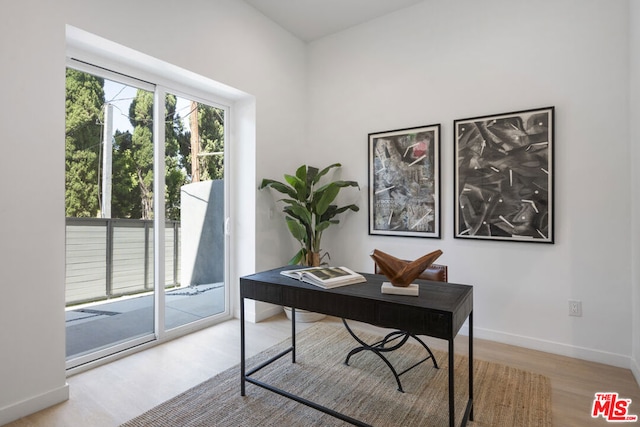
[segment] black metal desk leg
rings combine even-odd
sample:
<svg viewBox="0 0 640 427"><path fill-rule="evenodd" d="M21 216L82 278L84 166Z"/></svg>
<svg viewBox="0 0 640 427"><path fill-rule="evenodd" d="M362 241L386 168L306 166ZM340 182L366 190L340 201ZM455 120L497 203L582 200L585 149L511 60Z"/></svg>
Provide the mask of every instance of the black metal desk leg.
<svg viewBox="0 0 640 427"><path fill-rule="evenodd" d="M292 326L292 363L296 363L296 312L295 308L291 307L291 312L292 320L291 318Z"/></svg>
<svg viewBox="0 0 640 427"><path fill-rule="evenodd" d="M241 396L245 396L245 368L246 370L245 361L245 317L244 298L241 297L240 302L240 318L241 326L240 324L241 334Z"/></svg>
<svg viewBox="0 0 640 427"><path fill-rule="evenodd" d="M473 311L471 311L469 315L469 335L468 333L469 341L469 400L471 400L472 404L469 417L469 420L473 421Z"/></svg>
<svg viewBox="0 0 640 427"><path fill-rule="evenodd" d="M450 427L455 427L455 409L454 386L454 338L449 338L449 367L448 371L449 381L449 423Z"/></svg>

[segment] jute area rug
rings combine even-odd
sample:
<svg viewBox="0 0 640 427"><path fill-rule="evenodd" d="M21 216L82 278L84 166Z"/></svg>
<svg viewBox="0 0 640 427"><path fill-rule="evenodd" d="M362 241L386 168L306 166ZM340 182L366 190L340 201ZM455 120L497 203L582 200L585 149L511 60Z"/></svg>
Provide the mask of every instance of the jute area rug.
<svg viewBox="0 0 640 427"><path fill-rule="evenodd" d="M398 392L394 378L386 365L372 352L362 352L352 358L349 367L343 364L345 356L356 344L343 327L319 323L297 334L297 363L292 364L290 354L256 373L253 377L375 426L448 426L448 357L446 353L434 351L440 368L436 370L429 361L400 376L405 393ZM237 366L225 371L124 424L123 427L228 426L345 426L349 424L246 382L246 397L240 397L240 372ZM474 363L474 420L469 426L529 426L542 427L551 425L550 381L547 377L513 368L476 359ZM468 394L468 358L456 355L455 359L456 425L460 425ZM389 357L398 372L424 358L424 348L408 343ZM247 368L255 366L288 346L290 341L285 341L248 360ZM376 337L363 333L361 337L374 342Z"/></svg>

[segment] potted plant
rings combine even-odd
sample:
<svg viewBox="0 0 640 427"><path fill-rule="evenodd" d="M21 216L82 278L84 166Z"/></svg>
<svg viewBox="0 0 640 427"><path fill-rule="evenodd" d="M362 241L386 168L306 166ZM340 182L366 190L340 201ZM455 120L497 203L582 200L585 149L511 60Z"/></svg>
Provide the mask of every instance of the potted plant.
<svg viewBox="0 0 640 427"><path fill-rule="evenodd" d="M321 170L315 167L303 165L296 170L295 175L284 175L287 184L269 179L263 179L259 189L271 188L289 197L280 199L285 205L283 209L288 229L301 246L300 250L289 260L289 264L296 264L308 266L319 266L325 257L331 258L328 253L320 254L322 250L321 245L322 234L330 225L340 223L335 217L344 212L350 210L356 212L360 209L354 204L339 207L333 203L343 187L360 187L356 181L333 181L323 184L321 180L332 168L341 167L341 163L335 163Z"/></svg>
<svg viewBox="0 0 640 427"><path fill-rule="evenodd" d="M288 197L279 200L284 203L283 211L288 229L301 246L295 255L289 260L289 264L297 264L307 266L320 266L326 257L330 259L330 255L325 251L322 255L321 240L324 231L333 224L338 224L337 215L349 210L356 212L360 209L357 205L351 204L339 207L333 203L343 187L360 187L356 181L348 181L338 180L324 183L322 179L331 169L341 167L341 163L335 163L321 170L312 166L302 165L296 170L295 175L284 174L286 183L270 179L263 179L259 189L272 188ZM302 321L314 321L325 316L307 312L306 317L297 311L296 319ZM291 317L290 311L285 307L286 314Z"/></svg>

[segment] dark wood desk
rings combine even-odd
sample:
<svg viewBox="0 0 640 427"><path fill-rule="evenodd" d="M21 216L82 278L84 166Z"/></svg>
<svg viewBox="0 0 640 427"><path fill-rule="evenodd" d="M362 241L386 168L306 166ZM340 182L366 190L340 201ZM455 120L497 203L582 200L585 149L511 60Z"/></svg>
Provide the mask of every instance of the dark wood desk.
<svg viewBox="0 0 640 427"><path fill-rule="evenodd" d="M469 394L465 412L461 425L466 425L467 420L473 420L473 286L417 280L421 287L419 297L382 294L379 287L386 278L380 275L364 274L367 282L327 290L281 275L280 271L292 268L287 266L240 278L241 348L241 395L245 396L245 382L249 382L356 425L363 426L367 424L252 378L251 375L276 360L290 353L295 364L295 321L292 320L292 343L291 347L249 371L245 368L245 321L244 300L249 299L302 309L375 325L448 340L449 380L449 414L450 426L455 426L454 389L454 339L467 318L469 322Z"/></svg>

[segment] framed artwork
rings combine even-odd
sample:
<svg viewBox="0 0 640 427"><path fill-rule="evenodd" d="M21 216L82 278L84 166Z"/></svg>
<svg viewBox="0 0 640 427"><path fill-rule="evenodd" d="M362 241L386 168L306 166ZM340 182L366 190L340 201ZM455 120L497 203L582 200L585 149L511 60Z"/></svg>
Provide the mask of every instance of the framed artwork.
<svg viewBox="0 0 640 427"><path fill-rule="evenodd" d="M545 108L458 120L454 120L454 179L455 183L454 238L550 243L554 243L553 214L553 196L554 106Z"/></svg>
<svg viewBox="0 0 640 427"><path fill-rule="evenodd" d="M369 134L368 147L369 159L369 234L399 236L440 238L440 124L404 129Z"/></svg>

